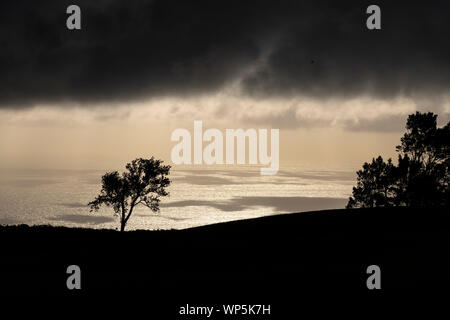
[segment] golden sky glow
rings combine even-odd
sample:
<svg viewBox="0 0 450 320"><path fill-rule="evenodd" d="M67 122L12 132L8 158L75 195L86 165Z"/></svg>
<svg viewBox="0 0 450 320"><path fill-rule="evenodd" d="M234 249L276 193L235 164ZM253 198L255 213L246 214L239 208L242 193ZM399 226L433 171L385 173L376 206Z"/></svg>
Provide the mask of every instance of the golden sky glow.
<svg viewBox="0 0 450 320"><path fill-rule="evenodd" d="M280 128L280 166L291 164L324 169L330 168L355 169L375 155L395 156L394 148L399 141L407 115L418 107L413 100L400 98L388 101L363 98L348 100L329 99L320 101L301 97L286 99L263 99L249 98L224 90L217 94L184 98L163 98L122 105L101 105L82 107L71 105L62 107L44 106L14 111L0 110L0 167L7 167L85 169L91 168L96 169L122 167L124 163L138 156L155 156L170 162L170 150L176 143L170 141L170 133L177 128L184 128L193 131L193 120L202 120L205 128ZM398 126L388 123L391 118L398 119Z"/></svg>

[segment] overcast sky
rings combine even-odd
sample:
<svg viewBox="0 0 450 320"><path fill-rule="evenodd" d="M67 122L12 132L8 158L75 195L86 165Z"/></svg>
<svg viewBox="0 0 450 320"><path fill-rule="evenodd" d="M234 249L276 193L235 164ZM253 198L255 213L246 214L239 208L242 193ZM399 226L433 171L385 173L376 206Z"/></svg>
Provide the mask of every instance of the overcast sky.
<svg viewBox="0 0 450 320"><path fill-rule="evenodd" d="M378 153L390 155L403 130L407 114L417 110L437 112L441 122L448 121L450 110L450 5L448 1L375 1L381 8L381 30L367 30L365 8L375 2L359 1L143 1L15 1L4 2L0 11L0 128L1 166L29 165L27 158L34 157L41 166L56 166L66 161L67 166L91 167L114 166L125 158L155 153L165 157L170 153L170 131L179 126L191 128L193 120L203 120L207 125L226 128L243 127L282 128L281 145L285 160L330 163L339 166L352 161L359 163ZM66 7L74 3L82 8L82 30L71 31L66 28ZM123 147L117 148L111 137Z"/></svg>

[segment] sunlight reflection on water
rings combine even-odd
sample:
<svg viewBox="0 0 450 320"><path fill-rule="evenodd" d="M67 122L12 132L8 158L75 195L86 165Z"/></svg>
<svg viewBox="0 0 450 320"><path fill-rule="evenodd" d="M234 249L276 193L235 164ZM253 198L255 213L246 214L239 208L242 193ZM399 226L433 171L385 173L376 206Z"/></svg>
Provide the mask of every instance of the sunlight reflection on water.
<svg viewBox="0 0 450 320"><path fill-rule="evenodd" d="M137 207L126 229L179 229L232 220L251 218L282 213L337 208L343 208L354 184L354 173L338 171L300 171L293 168L281 171L275 176L260 176L258 167L228 170L200 169L172 170L171 177L173 182L169 189L170 197L163 200L160 212L155 214L145 207ZM118 223L110 208L103 208L97 213L90 213L87 204L100 190L100 179L104 171L94 170L81 171L59 170L3 170L0 173L0 224L42 224L61 225L73 227L116 228Z"/></svg>

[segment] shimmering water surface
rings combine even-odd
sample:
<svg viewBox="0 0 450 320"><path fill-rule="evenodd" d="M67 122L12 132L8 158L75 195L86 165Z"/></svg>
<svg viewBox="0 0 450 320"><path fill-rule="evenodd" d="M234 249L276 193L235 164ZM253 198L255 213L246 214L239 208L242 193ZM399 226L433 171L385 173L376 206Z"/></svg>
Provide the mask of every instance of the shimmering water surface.
<svg viewBox="0 0 450 320"><path fill-rule="evenodd" d="M336 208L343 208L355 182L355 172L331 171L304 171L293 168L282 170L275 176L261 176L258 168L223 169L180 169L174 168L171 173L172 184L169 189L170 197L163 199L160 212L155 214L145 207L138 207L127 225L127 229L179 229L226 221L250 218L283 213ZM0 224L44 224L98 228L118 228L118 218L113 216L112 208L102 208L98 213L90 213L87 204L99 193L101 177L105 170L99 171L94 170L82 171L60 170L10 170L0 169Z"/></svg>

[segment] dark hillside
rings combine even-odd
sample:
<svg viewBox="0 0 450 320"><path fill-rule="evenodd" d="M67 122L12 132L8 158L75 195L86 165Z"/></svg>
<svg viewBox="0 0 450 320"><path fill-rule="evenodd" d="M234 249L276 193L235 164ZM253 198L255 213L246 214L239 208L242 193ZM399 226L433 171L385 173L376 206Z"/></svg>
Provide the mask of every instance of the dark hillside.
<svg viewBox="0 0 450 320"><path fill-rule="evenodd" d="M247 303L259 303L282 303L285 311L298 297L310 297L336 294L381 295L403 293L417 294L429 289L438 289L447 270L443 261L449 250L445 241L448 230L448 214L444 209L377 208L370 209L336 210L289 214L212 225L177 231L133 231L122 233L110 230L76 229L46 226L1 226L2 259L0 263L3 295L103 296L132 295L143 297L158 296L158 301L167 301L173 309L179 305L197 301ZM382 273L382 289L378 292L368 290L366 286L366 267L373 264L379 265ZM66 288L66 267L72 264L80 265L82 272L82 289L71 291Z"/></svg>

